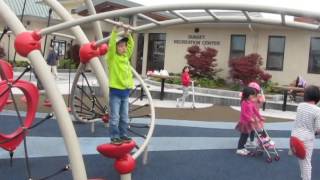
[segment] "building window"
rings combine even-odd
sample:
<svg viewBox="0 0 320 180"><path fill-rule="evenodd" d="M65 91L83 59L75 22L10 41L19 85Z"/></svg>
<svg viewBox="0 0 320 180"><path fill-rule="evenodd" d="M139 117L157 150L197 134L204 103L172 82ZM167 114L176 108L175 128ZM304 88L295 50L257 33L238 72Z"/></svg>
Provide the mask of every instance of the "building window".
<svg viewBox="0 0 320 180"><path fill-rule="evenodd" d="M51 47L53 47L54 51L60 56L65 56L66 48L66 41L64 40L58 40L52 39L51 42Z"/></svg>
<svg viewBox="0 0 320 180"><path fill-rule="evenodd" d="M320 74L320 37L313 37L315 38L311 38L310 49L309 56L308 73Z"/></svg>
<svg viewBox="0 0 320 180"><path fill-rule="evenodd" d="M149 34L148 51L147 70L159 70L164 69L165 50L166 40L166 34L164 33L151 33Z"/></svg>
<svg viewBox="0 0 320 180"><path fill-rule="evenodd" d="M285 37L283 36L269 36L268 49L267 59L266 68L268 70L273 70L282 71L283 69L284 52L285 48Z"/></svg>
<svg viewBox="0 0 320 180"><path fill-rule="evenodd" d="M230 52L230 57L228 58L232 59L240 57L245 55L246 36L247 35L231 35L231 39Z"/></svg>

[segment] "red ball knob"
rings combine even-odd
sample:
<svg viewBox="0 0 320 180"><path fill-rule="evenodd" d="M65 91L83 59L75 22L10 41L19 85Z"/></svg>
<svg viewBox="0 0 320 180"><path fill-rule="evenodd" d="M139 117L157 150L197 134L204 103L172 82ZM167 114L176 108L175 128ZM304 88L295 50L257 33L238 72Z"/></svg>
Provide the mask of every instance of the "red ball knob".
<svg viewBox="0 0 320 180"><path fill-rule="evenodd" d="M102 44L99 48L100 56L101 56L106 54L108 50L108 45L106 44Z"/></svg>
<svg viewBox="0 0 320 180"><path fill-rule="evenodd" d="M41 45L40 41L41 37L40 33L35 31L25 31L27 32L23 32L17 35L14 44L14 46L19 55L24 56L22 57L27 57L30 52L34 50L39 50L41 49Z"/></svg>
<svg viewBox="0 0 320 180"><path fill-rule="evenodd" d="M135 159L133 159L133 158L130 154L126 154L125 156L121 158L116 160L114 164L115 169L117 170L119 174L127 174L132 172L135 168L136 162L135 164Z"/></svg>

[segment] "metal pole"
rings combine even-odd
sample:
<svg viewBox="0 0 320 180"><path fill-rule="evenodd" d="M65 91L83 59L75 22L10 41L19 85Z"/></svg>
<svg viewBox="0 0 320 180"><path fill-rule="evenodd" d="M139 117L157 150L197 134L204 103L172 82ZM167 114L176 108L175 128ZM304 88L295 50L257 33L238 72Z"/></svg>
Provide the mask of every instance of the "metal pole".
<svg viewBox="0 0 320 180"><path fill-rule="evenodd" d="M9 32L8 35L8 56L7 54L8 59L7 59L9 63L10 59L10 48L11 36Z"/></svg>
<svg viewBox="0 0 320 180"><path fill-rule="evenodd" d="M69 74L68 81L68 107L69 109L68 110L70 111L70 100L71 86L71 63L72 59L70 59L69 66L69 72L68 76ZM69 52L71 49L70 48L72 47L73 41L72 39L70 43Z"/></svg>
<svg viewBox="0 0 320 180"><path fill-rule="evenodd" d="M124 174L120 175L120 180L131 180L131 173L129 174Z"/></svg>
<svg viewBox="0 0 320 180"><path fill-rule="evenodd" d="M95 33L95 40L103 39L103 36L101 26L99 21L94 21L93 23L92 21L93 27L93 29ZM90 0L85 0L85 2L88 8L89 14L93 15L96 14L96 11L92 1ZM104 56L100 58L100 61L106 73L107 67L106 62Z"/></svg>
<svg viewBox="0 0 320 180"><path fill-rule="evenodd" d="M51 18L52 14L52 10L50 7L49 12L47 24L47 27L51 26L50 25ZM45 55L47 42L48 35L46 34L44 43L43 52L43 57Z"/></svg>
<svg viewBox="0 0 320 180"><path fill-rule="evenodd" d="M87 177L83 160L78 140L71 120L64 101L58 88L55 83L53 76L48 70L47 66L41 53L39 50L34 50L28 54L28 56L35 71L43 85L46 92L52 103L52 107L57 119L58 124L65 142L67 152L72 169L73 180L87 180ZM16 16L7 5L3 0L0 0L0 15L5 21L5 22L15 34L19 34L26 31L25 27L22 24Z"/></svg>
<svg viewBox="0 0 320 180"><path fill-rule="evenodd" d="M195 109L196 108L195 103L195 92L194 85L194 81L192 81L192 108Z"/></svg>

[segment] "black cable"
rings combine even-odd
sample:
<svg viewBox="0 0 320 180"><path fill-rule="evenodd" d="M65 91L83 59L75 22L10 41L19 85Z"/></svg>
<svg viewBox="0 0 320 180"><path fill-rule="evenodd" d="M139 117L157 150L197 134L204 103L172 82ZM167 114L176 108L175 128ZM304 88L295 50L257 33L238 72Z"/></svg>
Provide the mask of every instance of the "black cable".
<svg viewBox="0 0 320 180"><path fill-rule="evenodd" d="M40 180L46 180L53 177L58 175L64 172L69 170L70 169L69 165L66 165L66 166L54 173L48 176L37 179Z"/></svg>
<svg viewBox="0 0 320 180"><path fill-rule="evenodd" d="M68 108L70 108L70 100L71 88L70 83L71 85L71 62L72 60L70 56L69 68L68 77L68 101L67 105L68 103ZM70 48L72 47L73 41L72 39L70 43L69 52L72 50Z"/></svg>
<svg viewBox="0 0 320 180"><path fill-rule="evenodd" d="M52 112L51 114L50 112L46 117L33 125L28 128L30 130L38 126L47 120L52 118L53 116Z"/></svg>
<svg viewBox="0 0 320 180"><path fill-rule="evenodd" d="M145 107L148 107L149 105L150 104L146 104L142 106L138 106L137 108L131 109L128 111L131 112L136 111Z"/></svg>
<svg viewBox="0 0 320 180"><path fill-rule="evenodd" d="M131 133L143 138L146 139L146 135L141 134L132 130L133 129L128 129L129 133L130 131Z"/></svg>
<svg viewBox="0 0 320 180"><path fill-rule="evenodd" d="M17 81L21 79L24 74L29 71L30 71L31 67L30 65L28 66L27 67L21 74L20 74L18 78L11 83L12 85L16 83ZM10 87L6 87L8 88L0 94L0 98L2 96L9 91ZM3 71L1 65L0 67L1 70L0 75L1 77L5 77L5 79L7 79L6 75L3 73L2 73Z"/></svg>
<svg viewBox="0 0 320 180"><path fill-rule="evenodd" d="M131 117L128 117L132 119L137 118L150 117L149 113L148 115L144 115L130 116Z"/></svg>
<svg viewBox="0 0 320 180"><path fill-rule="evenodd" d="M48 17L47 26L48 28L50 26L51 16L53 11L51 7L48 12L49 13ZM48 34L46 34L45 37L44 47L42 55L44 56L45 55L46 47L47 42Z"/></svg>
<svg viewBox="0 0 320 180"><path fill-rule="evenodd" d="M0 43L6 33L9 31L9 27L7 26L5 26L2 33L0 37Z"/></svg>
<svg viewBox="0 0 320 180"><path fill-rule="evenodd" d="M92 93L94 92L90 85L88 80L85 74L84 73L83 71L81 74L85 80L89 88L91 94Z"/></svg>
<svg viewBox="0 0 320 180"><path fill-rule="evenodd" d="M132 104L139 100L139 97L134 100L130 102L129 101L129 105L134 105Z"/></svg>
<svg viewBox="0 0 320 180"><path fill-rule="evenodd" d="M30 169L28 153L27 146L27 140L25 134L26 136L26 130L28 130L24 128L22 132L24 134L22 134L24 138L24 152L26 159L25 158L27 172L29 180L32 176L31 175L31 171ZM10 94L13 101L14 107L18 116L18 119L20 123L20 126L24 127L23 126L23 121L19 110L15 99L11 88L12 88L12 85L10 84L8 84L10 90ZM8 83L8 80L7 81Z"/></svg>
<svg viewBox="0 0 320 180"><path fill-rule="evenodd" d="M150 126L148 125L134 125L133 124L129 125L130 127L137 128L150 128Z"/></svg>
<svg viewBox="0 0 320 180"><path fill-rule="evenodd" d="M10 51L11 47L10 49L11 36L12 35L8 34L8 47L7 45L8 53L7 51L8 55L7 54L8 58L7 60L9 63L10 59Z"/></svg>

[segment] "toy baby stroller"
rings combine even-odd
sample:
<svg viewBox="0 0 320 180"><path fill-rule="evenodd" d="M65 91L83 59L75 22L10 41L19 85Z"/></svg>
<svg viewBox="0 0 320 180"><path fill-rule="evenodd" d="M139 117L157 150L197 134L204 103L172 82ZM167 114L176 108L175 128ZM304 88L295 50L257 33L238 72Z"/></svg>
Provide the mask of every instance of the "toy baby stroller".
<svg viewBox="0 0 320 180"><path fill-rule="evenodd" d="M280 157L277 151L274 141L272 141L272 140L267 132L264 128L259 130L259 131L255 128L253 128L256 136L257 138L257 146L254 151L249 154L252 156L262 156L264 152L266 153L267 157L266 162L271 163L273 158L275 161L279 161L280 159ZM272 156L273 154L273 157Z"/></svg>

